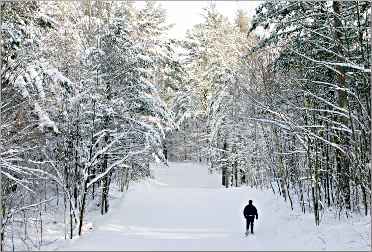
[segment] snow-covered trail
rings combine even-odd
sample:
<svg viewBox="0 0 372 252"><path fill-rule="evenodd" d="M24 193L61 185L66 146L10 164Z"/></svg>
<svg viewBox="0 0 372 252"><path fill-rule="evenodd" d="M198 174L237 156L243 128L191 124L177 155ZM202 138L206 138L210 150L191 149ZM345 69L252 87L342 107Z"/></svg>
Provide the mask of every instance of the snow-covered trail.
<svg viewBox="0 0 372 252"><path fill-rule="evenodd" d="M327 250L368 250L369 242L368 234L369 224L368 218L360 218L349 221L347 225L339 223L336 219L319 227L315 227L312 215L303 215L297 211L292 212L287 204L269 191L261 191L245 187L225 189L220 184L220 175L209 175L206 166L193 163L170 163L170 167L158 166L154 168L156 179L134 185L109 214L94 221L94 229L80 238L65 243L59 249L66 250L194 250ZM245 224L242 214L243 208L251 198L258 209L259 219L255 223L255 234L244 238Z"/></svg>

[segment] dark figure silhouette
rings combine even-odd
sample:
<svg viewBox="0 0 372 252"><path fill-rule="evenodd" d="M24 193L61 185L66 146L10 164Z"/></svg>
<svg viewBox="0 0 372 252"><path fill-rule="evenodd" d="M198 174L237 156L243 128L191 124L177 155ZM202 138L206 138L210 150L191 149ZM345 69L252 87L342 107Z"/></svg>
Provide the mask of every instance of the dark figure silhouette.
<svg viewBox="0 0 372 252"><path fill-rule="evenodd" d="M258 215L256 207L252 204L252 200L249 200L249 204L245 207L243 212L244 216L246 219L246 235L248 235L249 229L250 226L251 232L253 235L254 231L253 233L254 222L254 218L255 216L257 220L258 219Z"/></svg>

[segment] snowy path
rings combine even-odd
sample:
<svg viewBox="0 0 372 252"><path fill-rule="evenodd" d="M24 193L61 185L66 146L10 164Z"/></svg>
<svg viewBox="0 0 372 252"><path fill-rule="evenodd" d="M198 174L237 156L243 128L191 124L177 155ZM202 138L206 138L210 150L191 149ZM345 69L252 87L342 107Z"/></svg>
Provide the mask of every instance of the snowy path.
<svg viewBox="0 0 372 252"><path fill-rule="evenodd" d="M118 202L109 214L94 221L94 230L77 239L65 243L59 249L67 250L228 250L368 250L369 242L368 234L369 224L368 218L360 218L349 221L348 225L342 224L334 219L327 224L315 227L312 215L304 215L291 211L289 206L270 192L256 190L248 188L234 188L226 189L220 186L220 177L216 175L209 175L205 166L189 163L171 163L169 167L160 166L155 168L156 179L133 186L124 198ZM243 234L244 230L244 221L242 217L242 210L248 199L252 199L259 212L259 219L255 223L255 235L245 238Z"/></svg>

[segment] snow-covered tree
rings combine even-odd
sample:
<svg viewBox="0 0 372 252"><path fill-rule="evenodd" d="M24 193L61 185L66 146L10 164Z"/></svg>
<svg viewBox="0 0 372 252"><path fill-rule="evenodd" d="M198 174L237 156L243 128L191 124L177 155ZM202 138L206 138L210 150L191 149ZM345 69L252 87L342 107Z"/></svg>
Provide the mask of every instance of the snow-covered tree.
<svg viewBox="0 0 372 252"><path fill-rule="evenodd" d="M310 184L316 223L319 224L319 212L326 205L336 204L339 209L344 209L348 212L359 208L360 195L361 195L366 215L368 211L369 186L368 171L370 146L362 139L368 139L370 135L369 112L370 96L365 92L371 87L368 79L370 62L366 53L370 51L367 25L370 13L370 3L350 2L341 3L336 1L307 3L301 2L276 1L263 3L257 10L257 14L253 21L252 30L260 26L268 30L268 36L262 39L258 48L277 47L280 53L273 60L273 71L286 75L285 84L277 82L282 87L280 92L285 101L285 106L276 107L271 110L271 119L282 125L277 132L285 142L281 143L281 152L285 153L291 151L292 155L280 157L279 162L283 164L290 163L292 158L302 153L296 160L304 160L306 166L298 166L301 176L306 177L305 182ZM286 136L295 135L296 139L288 143Z"/></svg>

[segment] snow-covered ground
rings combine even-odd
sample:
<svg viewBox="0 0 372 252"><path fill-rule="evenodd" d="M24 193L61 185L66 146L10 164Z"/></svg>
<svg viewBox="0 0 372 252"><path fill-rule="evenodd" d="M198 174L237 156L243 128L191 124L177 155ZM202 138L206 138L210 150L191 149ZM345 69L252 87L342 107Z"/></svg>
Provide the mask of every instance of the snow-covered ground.
<svg viewBox="0 0 372 252"><path fill-rule="evenodd" d="M158 165L153 167L156 179L142 182L131 186L127 194L123 197L113 202L111 211L107 215L94 218L92 230L85 233L82 237L71 240L57 242L45 249L76 250L214 250L364 250L370 250L370 217L355 216L351 218L340 221L330 213L327 219L323 221L319 227L315 226L312 214L303 214L297 210L291 211L289 205L270 191L262 191L246 187L225 189L220 184L220 176L208 174L207 166L193 163L170 163L169 167ZM251 198L258 209L259 218L255 223L255 235L244 236L245 223L242 214L242 209Z"/></svg>

